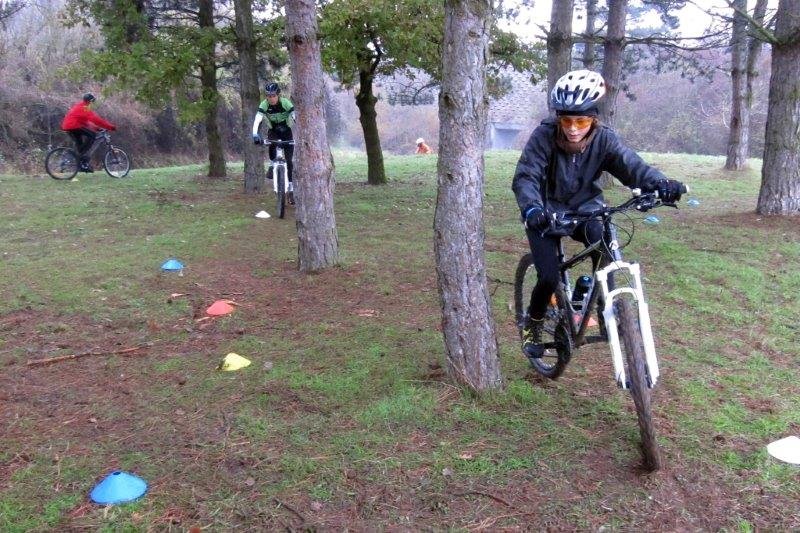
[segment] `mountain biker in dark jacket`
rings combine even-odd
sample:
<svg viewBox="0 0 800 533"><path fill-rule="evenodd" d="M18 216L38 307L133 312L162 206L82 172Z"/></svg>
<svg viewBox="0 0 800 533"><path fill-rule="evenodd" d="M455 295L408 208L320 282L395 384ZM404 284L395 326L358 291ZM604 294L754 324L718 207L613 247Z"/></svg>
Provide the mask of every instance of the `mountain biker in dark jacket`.
<svg viewBox="0 0 800 533"><path fill-rule="evenodd" d="M270 140L293 140L292 128L294 117L294 108L290 99L280 96L281 90L277 83L268 83L265 87L266 99L261 102L254 121L252 135L255 144L262 144L262 139L259 133L259 128L265 117L268 128L267 137ZM284 145L284 154L286 159L288 184L288 200L290 204L294 204L292 180L293 174L293 145ZM278 148L274 145L269 145L268 150L270 161L274 161ZM272 168L268 168L267 178L272 180Z"/></svg>
<svg viewBox="0 0 800 533"><path fill-rule="evenodd" d="M116 129L114 125L93 112L90 107L95 100L94 94L88 93L83 96L82 100L73 105L66 114L60 127L71 136L75 144L79 157L81 170L85 172L92 172L86 153L92 145L96 137L96 132L100 127L112 131Z"/></svg>
<svg viewBox="0 0 800 533"><path fill-rule="evenodd" d="M532 292L527 321L523 329L523 351L530 357L541 357L543 352L541 336L546 309L559 282L558 245L560 237L543 234L553 214L562 211L591 211L604 205L600 180L603 171L609 172L626 186L647 192L657 191L664 202L675 202L681 197L682 183L668 179L658 170L648 165L632 150L626 146L612 129L598 122L598 103L605 93L605 83L600 74L585 69L567 73L557 81L549 97L557 117L544 120L531 134L517 165L512 185L524 222L537 274L537 283ZM570 237L587 245L602 239L603 225L596 220L577 225Z"/></svg>

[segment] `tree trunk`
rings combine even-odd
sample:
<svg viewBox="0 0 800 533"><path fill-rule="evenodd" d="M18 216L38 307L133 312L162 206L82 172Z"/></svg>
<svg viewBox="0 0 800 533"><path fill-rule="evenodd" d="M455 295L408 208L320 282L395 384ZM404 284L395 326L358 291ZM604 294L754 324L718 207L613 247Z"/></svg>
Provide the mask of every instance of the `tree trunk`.
<svg viewBox="0 0 800 533"><path fill-rule="evenodd" d="M338 261L338 237L334 212L334 192L333 161L327 138L325 114L325 96L315 4L314 0L286 0L286 31L291 63L291 72L293 84L292 94L297 115L296 130L296 163L294 177L294 192L296 199L296 222L298 233L298 254L300 271L313 272L335 265Z"/></svg>
<svg viewBox="0 0 800 533"><path fill-rule="evenodd" d="M597 0L586 0L586 23L585 32L587 36L593 39L595 36L595 25L598 13ZM583 62L584 69L593 70L595 69L596 55L595 44L593 41L584 43Z"/></svg>
<svg viewBox="0 0 800 533"><path fill-rule="evenodd" d="M548 72L547 76L548 84L547 88L548 102L548 108L550 104L549 96L558 78L571 70L572 54L572 23L574 0L552 0L550 29L547 38L547 56Z"/></svg>
<svg viewBox="0 0 800 533"><path fill-rule="evenodd" d="M627 0L608 0L608 28L604 46L604 57L602 75L605 81L607 93L600 105L600 115L603 122L612 127L615 119L616 101L620 88L625 38Z"/></svg>
<svg viewBox="0 0 800 533"><path fill-rule="evenodd" d="M747 8L747 0L732 0L733 18L731 41L731 68L732 102L726 163L724 169L729 170L740 170L746 166L748 148L749 118L746 101L746 94L747 30L748 21L745 15Z"/></svg>
<svg viewBox="0 0 800 533"><path fill-rule="evenodd" d="M443 73L439 104L440 133L438 171L438 191L434 225L434 244L439 291L442 310L442 326L449 374L457 381L477 391L502 387L498 349L487 284L484 249L483 198L484 144L486 133L487 102L485 74L492 9L491 0L445 0L445 26L442 51Z"/></svg>
<svg viewBox="0 0 800 533"><path fill-rule="evenodd" d="M215 54L215 39L208 39L207 43L199 44L205 46L200 62L200 72L203 101L205 105L205 116L204 120L207 137L209 156L209 177L226 177L226 171L224 150L218 124L218 97ZM199 27L207 31L213 31L214 27L213 16L213 0L200 0L198 5L199 9Z"/></svg>
<svg viewBox="0 0 800 533"><path fill-rule="evenodd" d="M779 0L776 16L775 37L778 42L772 45L772 63L761 187L756 210L761 214L800 215L800 15L800 0Z"/></svg>
<svg viewBox="0 0 800 533"><path fill-rule="evenodd" d="M234 0L235 14L236 45L240 66L240 75L241 121L244 140L244 191L247 195L259 192L263 189L265 179L265 173L262 148L250 142L249 133L252 129L252 125L259 102L259 89L258 85L256 47L253 33L252 0Z"/></svg>
<svg viewBox="0 0 800 533"><path fill-rule="evenodd" d="M368 71L361 70L359 74L360 86L355 98L360 114L359 118L362 128L366 147L368 166L368 183L374 185L387 183L377 121L376 104L377 100L372 91L374 75Z"/></svg>

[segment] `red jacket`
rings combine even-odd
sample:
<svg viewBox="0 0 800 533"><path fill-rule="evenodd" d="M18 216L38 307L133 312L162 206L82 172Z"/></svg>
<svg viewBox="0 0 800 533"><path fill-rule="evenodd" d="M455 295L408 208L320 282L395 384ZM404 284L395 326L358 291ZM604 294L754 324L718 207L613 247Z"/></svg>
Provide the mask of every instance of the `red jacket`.
<svg viewBox="0 0 800 533"><path fill-rule="evenodd" d="M82 100L70 108L63 120L61 126L64 131L85 128L95 130L99 128L103 128L114 132L116 128L113 124L103 119L98 115L90 110L87 103Z"/></svg>

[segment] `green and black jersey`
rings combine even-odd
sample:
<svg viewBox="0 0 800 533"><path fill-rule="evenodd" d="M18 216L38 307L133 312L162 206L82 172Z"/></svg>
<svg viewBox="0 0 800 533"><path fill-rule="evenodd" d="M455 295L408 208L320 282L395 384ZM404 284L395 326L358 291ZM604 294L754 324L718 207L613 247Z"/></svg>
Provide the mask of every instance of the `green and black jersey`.
<svg viewBox="0 0 800 533"><path fill-rule="evenodd" d="M260 105L254 121L253 130L253 135L257 135L261 121L265 118L267 119L267 125L268 129L284 129L288 127L290 130L293 126L293 117L294 107L292 103L288 98L280 97L276 104L270 105L267 99L263 100Z"/></svg>

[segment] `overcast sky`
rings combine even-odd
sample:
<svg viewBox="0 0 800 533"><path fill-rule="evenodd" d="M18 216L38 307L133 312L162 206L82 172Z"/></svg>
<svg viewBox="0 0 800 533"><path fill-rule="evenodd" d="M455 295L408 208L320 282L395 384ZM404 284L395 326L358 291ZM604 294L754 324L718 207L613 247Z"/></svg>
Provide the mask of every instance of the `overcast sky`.
<svg viewBox="0 0 800 533"><path fill-rule="evenodd" d="M683 36L692 37L701 35L708 27L712 19L706 12L730 14L730 9L724 0L694 0L694 3L689 2L678 14L681 23L679 31ZM538 26L549 24L551 5L551 0L535 0L534 9L524 9L516 24L505 24L504 28L513 31L530 40L543 35ZM583 19L584 12L576 10L573 27L576 31L582 29L585 23ZM651 25L660 25L660 20L654 12L651 17L645 21ZM769 0L769 6L774 9L777 4L777 0ZM517 0L505 0L504 5L514 5ZM755 4L754 0L749 0L750 9ZM631 4L640 4L639 0L631 0Z"/></svg>

